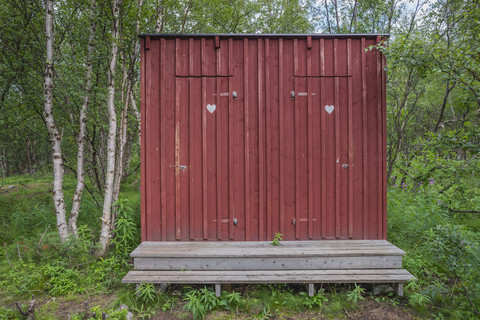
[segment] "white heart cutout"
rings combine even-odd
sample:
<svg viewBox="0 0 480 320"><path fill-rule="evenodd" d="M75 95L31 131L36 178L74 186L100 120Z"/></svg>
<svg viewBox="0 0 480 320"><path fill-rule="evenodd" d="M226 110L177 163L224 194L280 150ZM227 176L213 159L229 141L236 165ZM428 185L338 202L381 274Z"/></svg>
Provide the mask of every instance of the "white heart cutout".
<svg viewBox="0 0 480 320"><path fill-rule="evenodd" d="M212 105L208 104L207 106L207 110L211 113L213 113L216 109L216 105L214 104Z"/></svg>
<svg viewBox="0 0 480 320"><path fill-rule="evenodd" d="M329 114L331 114L334 110L334 106L332 105L327 105L326 104L325 109L328 113Z"/></svg>

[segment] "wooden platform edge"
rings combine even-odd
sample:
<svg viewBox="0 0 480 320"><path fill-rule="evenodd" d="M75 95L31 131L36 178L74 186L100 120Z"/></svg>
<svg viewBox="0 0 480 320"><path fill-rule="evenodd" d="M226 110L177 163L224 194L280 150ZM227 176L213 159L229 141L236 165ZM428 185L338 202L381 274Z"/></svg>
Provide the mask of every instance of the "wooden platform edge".
<svg viewBox="0 0 480 320"><path fill-rule="evenodd" d="M131 271L122 279L122 283L130 283L137 284L142 283L165 284L214 284L217 297L221 292L221 285L230 284L273 283L304 283L308 285L308 293L313 295L315 284L326 283L385 283L392 284L398 296L402 296L404 283L417 279L405 269L363 269L359 270L316 270L309 272L302 270L268 271L225 271L221 272L215 271Z"/></svg>

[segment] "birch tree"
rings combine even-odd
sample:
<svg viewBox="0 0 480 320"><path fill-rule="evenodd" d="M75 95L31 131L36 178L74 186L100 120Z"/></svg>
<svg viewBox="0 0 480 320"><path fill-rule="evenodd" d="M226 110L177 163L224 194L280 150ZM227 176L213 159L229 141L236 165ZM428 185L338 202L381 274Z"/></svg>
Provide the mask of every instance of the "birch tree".
<svg viewBox="0 0 480 320"><path fill-rule="evenodd" d="M112 26L112 31L111 54L109 66L107 73L108 81L108 94L107 103L109 128L107 142L107 163L105 183L105 189L103 208L101 221L102 221L99 240L101 247L98 253L99 257L105 255L109 243L112 218L111 212L112 206L115 169L116 141L116 136L117 126L115 104L115 73L118 55L118 45L120 38L120 12L122 0L113 0L112 5L112 13L113 17Z"/></svg>
<svg viewBox="0 0 480 320"><path fill-rule="evenodd" d="M63 189L63 179L64 173L61 142L62 142L62 136L56 123L53 114L53 89L54 67L54 9L52 0L46 0L45 3L46 14L45 19L46 43L46 56L44 78L44 116L52 147L54 177L53 186L53 198L55 209L57 227L59 236L61 241L65 242L68 237L68 230L66 218L66 212Z"/></svg>
<svg viewBox="0 0 480 320"><path fill-rule="evenodd" d="M72 206L68 222L69 230L74 236L77 236L77 220L79 213L83 190L85 185L84 158L85 143L87 138L86 134L87 116L87 112L90 102L90 95L92 88L92 57L94 53L94 44L96 24L95 18L96 4L96 0L92 0L90 8L90 22L88 48L86 62L86 79L84 100L80 111L79 120L78 148L77 153L77 183L73 198Z"/></svg>

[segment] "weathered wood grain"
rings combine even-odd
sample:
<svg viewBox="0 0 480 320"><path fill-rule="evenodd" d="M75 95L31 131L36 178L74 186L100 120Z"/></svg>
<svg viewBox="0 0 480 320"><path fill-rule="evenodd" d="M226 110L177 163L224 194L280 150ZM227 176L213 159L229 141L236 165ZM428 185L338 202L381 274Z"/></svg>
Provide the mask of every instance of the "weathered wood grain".
<svg viewBox="0 0 480 320"><path fill-rule="evenodd" d="M201 257L193 258L188 257L178 258L134 258L134 266L136 270L271 270L294 269L300 270L319 269L361 269L365 268L369 269L382 268L401 268L402 256L369 256L365 257L355 256L338 257L334 256L328 257L312 257L290 258L268 258L262 257L254 258L246 256L235 258L216 258L212 257L208 258Z"/></svg>

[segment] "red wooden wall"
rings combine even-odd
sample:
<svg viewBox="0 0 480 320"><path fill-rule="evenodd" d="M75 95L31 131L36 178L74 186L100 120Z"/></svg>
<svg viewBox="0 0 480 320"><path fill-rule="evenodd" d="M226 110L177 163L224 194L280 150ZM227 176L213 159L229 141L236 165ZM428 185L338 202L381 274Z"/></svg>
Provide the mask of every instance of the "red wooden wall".
<svg viewBox="0 0 480 320"><path fill-rule="evenodd" d="M376 49L364 50L382 41L382 35L144 35L141 40L142 166L142 241L207 240L271 240L276 232L284 234L284 240L331 239L386 239L386 129L384 56Z"/></svg>

